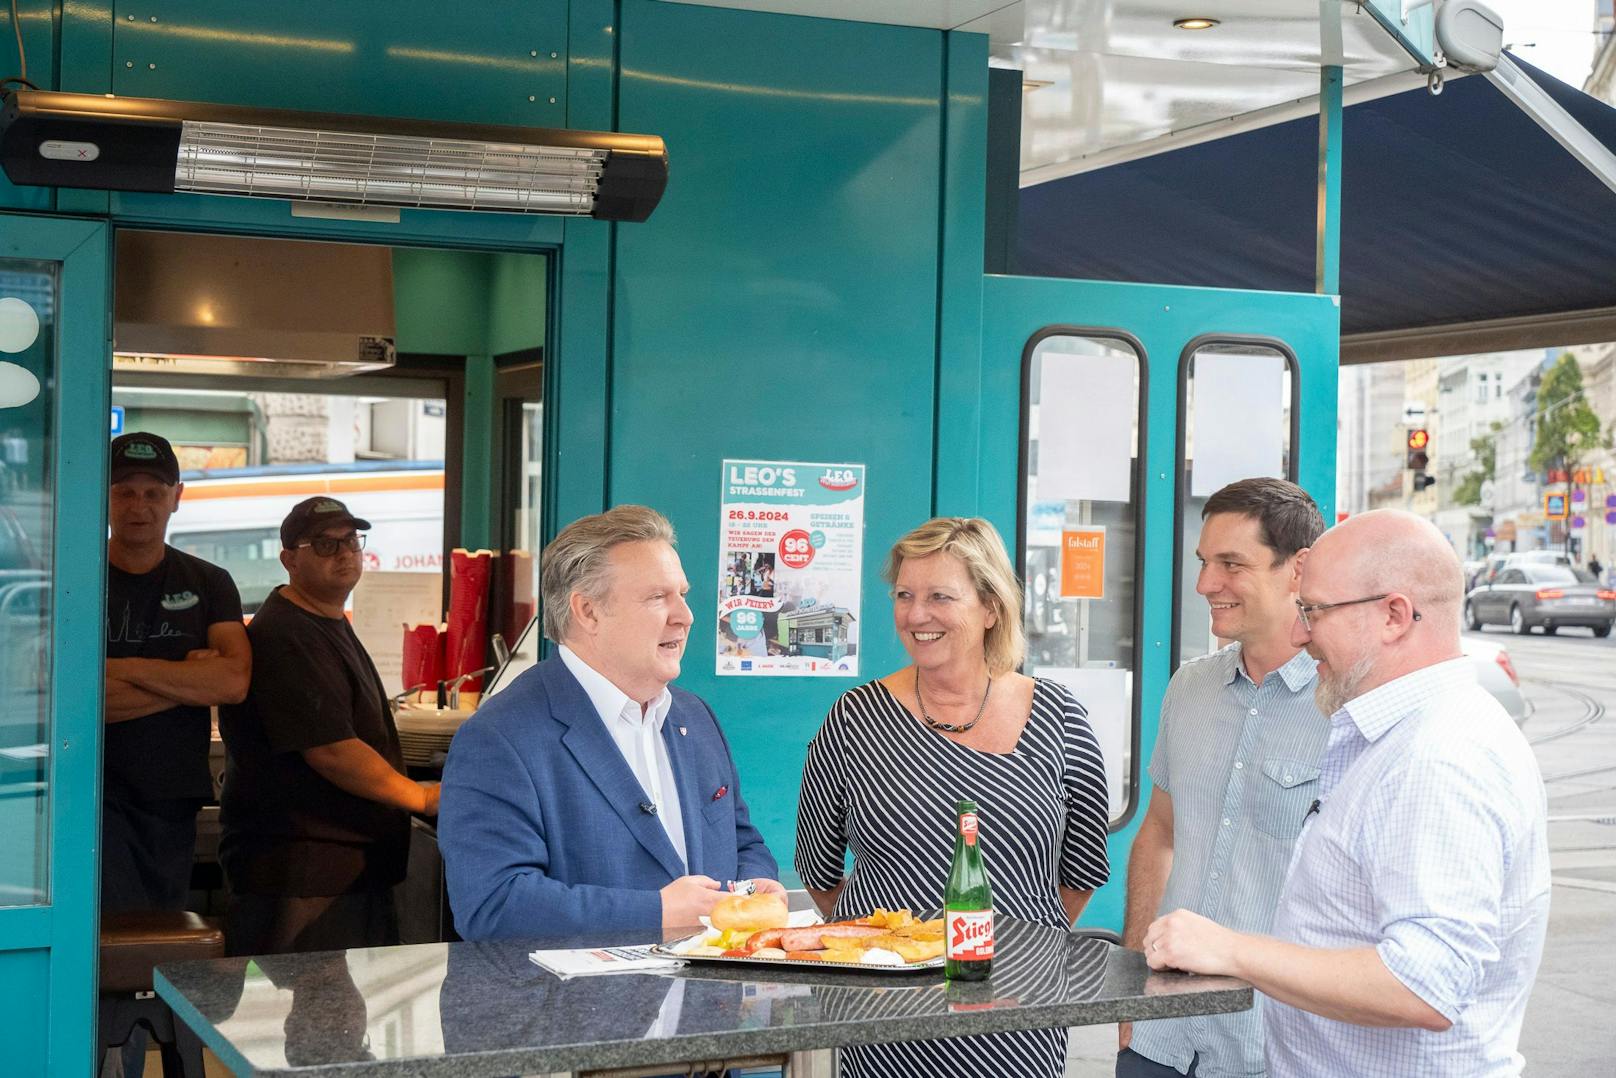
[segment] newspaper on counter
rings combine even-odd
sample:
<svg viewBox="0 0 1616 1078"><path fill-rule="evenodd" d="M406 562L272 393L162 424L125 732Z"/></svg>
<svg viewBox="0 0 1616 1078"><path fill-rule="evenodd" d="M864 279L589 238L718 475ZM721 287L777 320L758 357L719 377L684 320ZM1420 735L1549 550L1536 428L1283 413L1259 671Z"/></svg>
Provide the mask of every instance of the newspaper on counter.
<svg viewBox="0 0 1616 1078"><path fill-rule="evenodd" d="M562 978L636 972L662 972L682 966L684 962L651 954L650 946L619 946L610 947L550 950L537 950L530 952L529 957L534 963Z"/></svg>

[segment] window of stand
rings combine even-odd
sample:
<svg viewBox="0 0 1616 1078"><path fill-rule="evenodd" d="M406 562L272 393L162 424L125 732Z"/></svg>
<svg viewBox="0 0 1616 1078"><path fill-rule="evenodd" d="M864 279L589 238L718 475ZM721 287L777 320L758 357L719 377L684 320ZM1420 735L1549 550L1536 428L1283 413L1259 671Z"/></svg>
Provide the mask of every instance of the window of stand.
<svg viewBox="0 0 1616 1078"><path fill-rule="evenodd" d="M54 442L60 263L0 258L0 686L4 687L5 707L0 722L0 908L49 903L52 695L51 606L55 515Z"/></svg>
<svg viewBox="0 0 1616 1078"><path fill-rule="evenodd" d="M1138 582L1141 537L1144 352L1139 343L1121 332L1062 327L1043 330L1029 341L1024 357L1022 476L1019 522L1019 550L1026 590L1027 673L1064 683L1087 711L1105 757L1112 825L1125 819L1136 793L1134 754L1138 728L1137 671L1140 618Z"/></svg>
<svg viewBox="0 0 1616 1078"><path fill-rule="evenodd" d="M1224 643L1212 635L1208 603L1196 591L1200 567L1196 554L1205 503L1220 488L1238 479L1266 476L1296 480L1295 447L1299 381L1295 356L1281 341L1226 338L1199 338L1186 346L1180 370L1179 455L1181 478L1178 487L1176 576L1174 622L1174 666L1218 649Z"/></svg>

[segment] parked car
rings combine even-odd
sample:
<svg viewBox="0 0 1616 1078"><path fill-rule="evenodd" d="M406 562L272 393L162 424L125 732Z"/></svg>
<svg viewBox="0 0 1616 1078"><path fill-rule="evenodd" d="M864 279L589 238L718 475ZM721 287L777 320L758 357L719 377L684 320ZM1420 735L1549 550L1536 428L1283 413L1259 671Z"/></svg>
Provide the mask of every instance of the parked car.
<svg viewBox="0 0 1616 1078"><path fill-rule="evenodd" d="M1488 624L1507 624L1516 635L1526 635L1533 627L1541 627L1546 635L1552 635L1565 626L1591 627L1596 637L1608 637L1616 620L1616 593L1593 581L1590 574L1566 566L1536 562L1507 564L1492 583L1483 584L1469 591L1464 604L1464 624L1474 631Z"/></svg>
<svg viewBox="0 0 1616 1078"><path fill-rule="evenodd" d="M1464 636L1461 641L1463 653L1473 661L1479 684L1498 700L1517 724L1525 719L1528 712L1518 677L1506 648L1501 644L1478 637Z"/></svg>

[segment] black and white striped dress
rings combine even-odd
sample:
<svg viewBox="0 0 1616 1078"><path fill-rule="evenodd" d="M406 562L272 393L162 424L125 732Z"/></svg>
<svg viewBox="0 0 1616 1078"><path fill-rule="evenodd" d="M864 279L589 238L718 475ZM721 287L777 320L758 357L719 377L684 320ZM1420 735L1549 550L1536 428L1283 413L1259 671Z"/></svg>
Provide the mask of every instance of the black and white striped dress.
<svg viewBox="0 0 1616 1078"><path fill-rule="evenodd" d="M1107 882L1108 800L1101 752L1082 706L1059 683L1036 679L1029 719L1013 751L999 755L968 748L926 728L878 681L859 686L839 698L809 746L800 799L794 866L807 887L826 890L843 881L845 851L851 847L855 862L834 911L837 917L864 915L874 908L940 909L956 843L956 800L974 799L979 809L979 839L991 881L996 912L1040 924L1063 927L1067 924L1057 885L1090 890ZM865 1046L843 1050L843 1074L857 1076L957 1075L1057 1076L1065 1069L1066 1030L1034 1030L914 1043Z"/></svg>

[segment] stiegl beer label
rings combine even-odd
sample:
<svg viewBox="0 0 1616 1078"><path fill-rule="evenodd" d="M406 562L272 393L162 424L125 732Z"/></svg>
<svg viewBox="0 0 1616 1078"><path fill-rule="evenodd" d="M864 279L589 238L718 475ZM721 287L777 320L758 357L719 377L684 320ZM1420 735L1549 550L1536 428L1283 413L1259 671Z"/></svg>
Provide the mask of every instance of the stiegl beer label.
<svg viewBox="0 0 1616 1078"><path fill-rule="evenodd" d="M976 813L962 813L959 819L959 833L967 846L975 846L977 840L978 822Z"/></svg>
<svg viewBox="0 0 1616 1078"><path fill-rule="evenodd" d="M989 909L976 911L947 910L946 915L947 959L953 961L975 961L991 959L994 955L993 911Z"/></svg>

